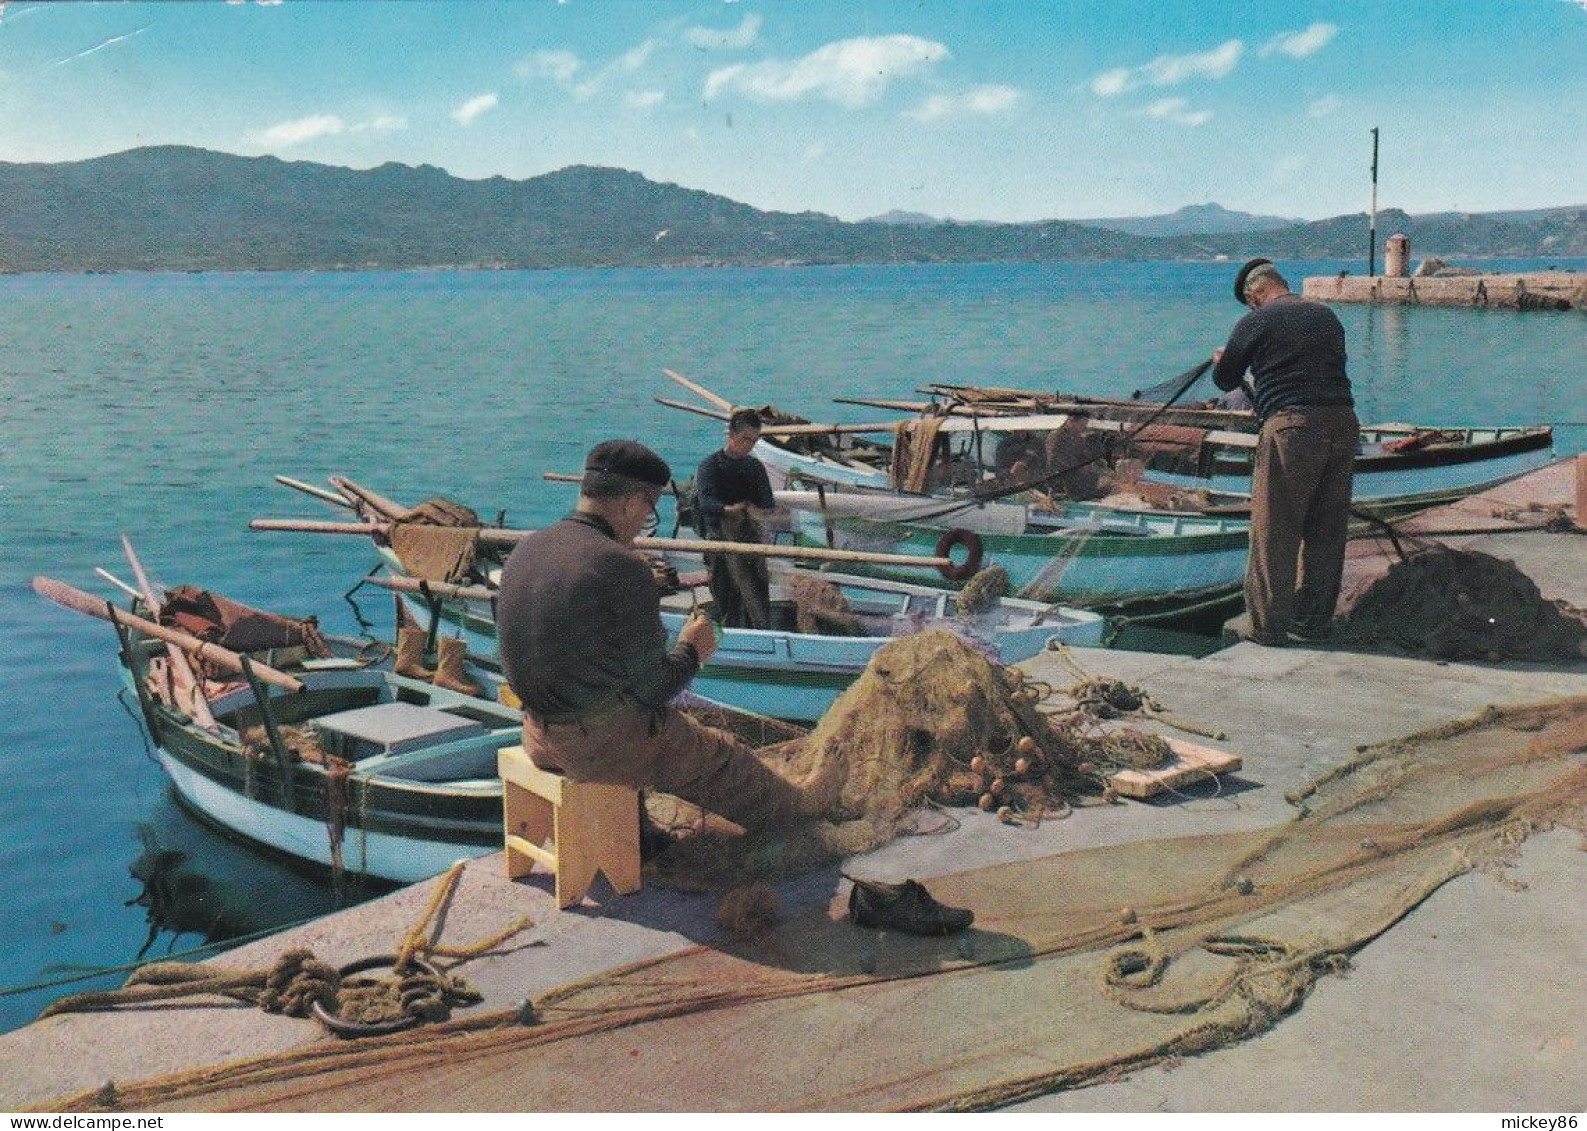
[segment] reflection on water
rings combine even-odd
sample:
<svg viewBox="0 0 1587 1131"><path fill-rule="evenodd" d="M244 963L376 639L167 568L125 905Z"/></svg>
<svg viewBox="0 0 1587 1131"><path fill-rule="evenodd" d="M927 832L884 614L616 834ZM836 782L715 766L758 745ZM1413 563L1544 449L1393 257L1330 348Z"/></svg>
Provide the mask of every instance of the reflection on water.
<svg viewBox="0 0 1587 1131"><path fill-rule="evenodd" d="M143 886L125 905L145 907L149 931L136 957L143 958L163 931L171 934L165 951L170 952L181 935L196 934L208 945L255 933L262 925L248 913L243 894L215 881L191 865L189 854L181 850L161 847L156 830L146 822L139 822L136 830L145 848L129 867L129 874Z"/></svg>

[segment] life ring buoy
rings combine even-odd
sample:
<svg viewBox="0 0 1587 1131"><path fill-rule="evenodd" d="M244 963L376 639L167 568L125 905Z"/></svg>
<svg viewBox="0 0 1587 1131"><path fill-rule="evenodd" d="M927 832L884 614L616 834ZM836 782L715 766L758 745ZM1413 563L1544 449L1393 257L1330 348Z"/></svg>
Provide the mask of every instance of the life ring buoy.
<svg viewBox="0 0 1587 1131"><path fill-rule="evenodd" d="M965 581L975 575L981 567L984 551L981 537L972 531L961 528L953 528L944 532L935 545L935 556L950 559L955 548L964 547L967 557L959 565L948 564L937 567L942 576L949 581Z"/></svg>

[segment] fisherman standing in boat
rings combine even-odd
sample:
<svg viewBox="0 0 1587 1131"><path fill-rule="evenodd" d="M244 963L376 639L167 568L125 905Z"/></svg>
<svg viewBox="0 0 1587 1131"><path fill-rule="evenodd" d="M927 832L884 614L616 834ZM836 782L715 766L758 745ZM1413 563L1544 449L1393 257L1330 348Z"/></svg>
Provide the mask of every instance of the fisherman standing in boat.
<svg viewBox="0 0 1587 1131"><path fill-rule="evenodd" d="M519 541L504 567L499 592L497 618L500 659L507 681L524 706L524 748L535 765L579 781L617 783L665 791L754 830L781 827L799 817L818 815L832 798L783 779L760 761L746 744L728 733L703 726L670 703L716 650L713 625L701 615L687 622L670 652L660 616L658 587L633 542L653 518L658 500L670 481L670 468L654 451L632 440L597 443L586 459L577 509L562 520Z"/></svg>
<svg viewBox="0 0 1587 1131"><path fill-rule="evenodd" d="M1250 371L1250 390L1261 426L1253 471L1251 544L1245 591L1250 628L1241 634L1258 643L1279 647L1289 642L1315 642L1326 637L1340 589L1354 466L1360 430L1346 370L1345 332L1339 319L1328 306L1296 296L1269 259L1255 258L1243 265L1234 282L1235 297L1251 309L1235 326L1225 346L1213 353L1213 380L1221 390L1236 390Z"/></svg>
<svg viewBox="0 0 1587 1131"><path fill-rule="evenodd" d="M759 412L752 408L738 408L730 415L725 446L711 453L699 466L696 477L696 517L701 536L713 540L756 542L762 541L762 516L776 507L767 471L751 453L763 430ZM730 554L708 554L709 584L717 622L725 627L763 629L771 628L768 569L764 558Z"/></svg>

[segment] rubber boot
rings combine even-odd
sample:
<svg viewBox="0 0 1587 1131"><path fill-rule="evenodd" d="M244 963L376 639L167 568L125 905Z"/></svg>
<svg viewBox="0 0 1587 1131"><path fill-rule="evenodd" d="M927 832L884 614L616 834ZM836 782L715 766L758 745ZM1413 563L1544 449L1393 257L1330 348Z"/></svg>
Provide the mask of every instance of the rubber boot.
<svg viewBox="0 0 1587 1131"><path fill-rule="evenodd" d="M433 679L435 672L424 665L427 634L424 629L416 627L399 628L394 672L398 675L428 682Z"/></svg>
<svg viewBox="0 0 1587 1131"><path fill-rule="evenodd" d="M483 694L483 688L468 677L465 668L466 644L462 639L442 637L438 642L438 666L433 680L434 686L477 698Z"/></svg>

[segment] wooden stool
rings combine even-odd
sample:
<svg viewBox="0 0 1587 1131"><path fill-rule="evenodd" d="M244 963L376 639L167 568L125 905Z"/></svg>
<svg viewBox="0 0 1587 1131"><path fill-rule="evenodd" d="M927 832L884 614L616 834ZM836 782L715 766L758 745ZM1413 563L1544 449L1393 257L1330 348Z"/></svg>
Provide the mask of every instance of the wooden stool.
<svg viewBox="0 0 1587 1131"><path fill-rule="evenodd" d="M641 887L638 796L636 789L621 785L576 782L534 766L521 745L500 749L497 766L503 785L503 820L508 876L515 879L529 873L536 861L555 874L555 899L560 909L581 901L598 872L603 872L618 895L636 893ZM543 847L548 838L553 842L550 849Z"/></svg>

